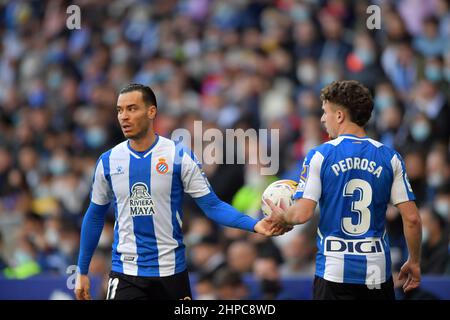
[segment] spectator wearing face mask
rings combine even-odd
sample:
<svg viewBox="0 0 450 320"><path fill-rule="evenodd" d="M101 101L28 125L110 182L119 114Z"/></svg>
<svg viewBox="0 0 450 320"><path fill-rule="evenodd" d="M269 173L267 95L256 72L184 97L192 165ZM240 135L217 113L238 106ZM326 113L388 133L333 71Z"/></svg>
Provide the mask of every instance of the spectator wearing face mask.
<svg viewBox="0 0 450 320"><path fill-rule="evenodd" d="M359 81L365 84L369 89L373 89L379 80L384 75L377 61L378 51L375 43L368 33L360 33L355 36L353 44L354 48L352 52L346 57L345 65L346 67L345 78Z"/></svg>
<svg viewBox="0 0 450 320"><path fill-rule="evenodd" d="M444 219L447 224L450 224L450 182L446 182L443 186L439 188L434 199L433 206L433 207L437 214L438 214Z"/></svg>
<svg viewBox="0 0 450 320"><path fill-rule="evenodd" d="M282 290L282 286L278 263L275 258L268 256L259 256L255 259L253 267L255 280L256 279L259 283L261 294L260 299L267 300L273 300L278 299Z"/></svg>
<svg viewBox="0 0 450 320"><path fill-rule="evenodd" d="M447 264L448 258L448 226L443 218L432 209L427 208L423 208L421 214L423 223L422 238L422 250L421 269L424 274L444 274Z"/></svg>
<svg viewBox="0 0 450 320"><path fill-rule="evenodd" d="M429 153L426 160L427 191L427 200L432 201L434 198L438 190L448 182L450 178L450 164L448 158L447 152L443 145L436 145Z"/></svg>
<svg viewBox="0 0 450 320"><path fill-rule="evenodd" d="M405 152L404 160L406 169L411 186L415 193L417 205L420 207L426 202L427 198L427 182L425 166L425 156L423 152L419 149L414 148Z"/></svg>
<svg viewBox="0 0 450 320"><path fill-rule="evenodd" d="M413 44L415 49L424 56L428 57L440 55L444 52L444 47L446 42L441 37L439 33L439 21L433 16L429 16L423 20L422 25L422 34L415 38Z"/></svg>
<svg viewBox="0 0 450 320"><path fill-rule="evenodd" d="M418 64L418 57L407 40L403 40L388 46L384 50L381 57L381 63L384 71L395 88L399 93L401 98L405 99L413 88L417 80L418 76L417 68Z"/></svg>
<svg viewBox="0 0 450 320"><path fill-rule="evenodd" d="M408 145L417 147L427 152L429 150L433 140L432 131L432 125L429 119L425 114L421 113L417 113L412 119L412 121L408 128L408 135L406 141Z"/></svg>
<svg viewBox="0 0 450 320"><path fill-rule="evenodd" d="M436 84L439 85L443 82L444 78L443 71L443 63L442 59L438 56L436 57L432 57L428 58L425 60L423 73L424 73L424 78L431 82Z"/></svg>
<svg viewBox="0 0 450 320"><path fill-rule="evenodd" d="M410 114L415 115L418 113L424 114L430 121L430 133L432 133L433 141L438 141L448 145L450 134L450 129L448 125L448 120L450 117L450 106L444 92L446 90L440 91L437 83L434 82L427 79L423 79L418 84L413 93L413 102L409 111Z"/></svg>

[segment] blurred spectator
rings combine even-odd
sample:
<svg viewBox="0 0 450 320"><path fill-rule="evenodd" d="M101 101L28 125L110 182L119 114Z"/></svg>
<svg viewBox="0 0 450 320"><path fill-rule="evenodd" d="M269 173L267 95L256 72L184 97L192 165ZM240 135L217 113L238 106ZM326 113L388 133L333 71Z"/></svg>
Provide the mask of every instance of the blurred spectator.
<svg viewBox="0 0 450 320"><path fill-rule="evenodd" d="M343 64L345 58L351 50L351 45L345 40L344 33L344 28L340 14L332 9L330 5L322 9L319 14L319 20L323 34L325 39L320 57L320 61L333 61L338 64Z"/></svg>
<svg viewBox="0 0 450 320"><path fill-rule="evenodd" d="M31 240L26 238L22 238L19 243L14 252L13 256L13 260L10 267L4 268L3 274L6 278L17 279L24 279L41 273L41 268L37 261L37 257L38 251Z"/></svg>
<svg viewBox="0 0 450 320"><path fill-rule="evenodd" d="M346 79L351 79L359 81L365 85L370 89L374 89L377 82L383 77L383 73L378 63L377 58L378 56L376 44L372 38L368 33L357 33L353 39L353 50L346 58L346 73L344 77Z"/></svg>
<svg viewBox="0 0 450 320"><path fill-rule="evenodd" d="M274 300L278 299L282 289L281 276L279 271L279 267L277 261L273 257L267 256L258 256L254 262L254 266L253 267L255 280L259 282L260 288L262 295L259 299L268 300Z"/></svg>
<svg viewBox="0 0 450 320"><path fill-rule="evenodd" d="M445 182L447 183L438 189L433 203L434 203L433 209L437 214L443 218L447 225L450 225L450 182Z"/></svg>
<svg viewBox="0 0 450 320"><path fill-rule="evenodd" d="M418 76L418 60L409 42L403 40L403 41L393 44L387 46L381 56L381 64L384 71L395 88L403 99L406 99L417 80Z"/></svg>
<svg viewBox="0 0 450 320"><path fill-rule="evenodd" d="M242 274L252 272L253 264L257 254L256 250L253 244L249 242L241 240L238 240L230 244L227 250L227 260L230 270L241 273Z"/></svg>
<svg viewBox="0 0 450 320"><path fill-rule="evenodd" d="M426 203L427 197L427 182L425 168L425 160L423 152L414 149L409 151L405 152L404 156L404 160L407 174L412 188L416 197L416 203L419 208Z"/></svg>
<svg viewBox="0 0 450 320"><path fill-rule="evenodd" d="M5 259L4 254L4 248L3 235L0 231L0 272L3 272L4 269L8 267L8 265Z"/></svg>
<svg viewBox="0 0 450 320"><path fill-rule="evenodd" d="M215 278L214 284L216 292L215 297L220 300L246 300L249 296L249 290L247 286L239 273L225 268L219 272Z"/></svg>
<svg viewBox="0 0 450 320"><path fill-rule="evenodd" d="M448 259L448 248L449 244L448 225L444 219L432 209L422 209L421 216L423 222L422 241L423 245L422 246L421 270L423 274L444 274L446 270Z"/></svg>
<svg viewBox="0 0 450 320"><path fill-rule="evenodd" d="M227 263L226 259L224 255L221 250L219 240L216 235L210 234L202 237L192 244L191 255L191 259L190 259L192 270L212 277L216 275L216 273L226 267Z"/></svg>
<svg viewBox="0 0 450 320"><path fill-rule="evenodd" d="M293 231L291 232L296 232L295 236L290 239L282 248L283 255L285 262L280 269L281 275L288 277L295 277L303 275L313 276L315 269L315 243L308 233L304 231L299 232Z"/></svg>
<svg viewBox="0 0 450 320"><path fill-rule="evenodd" d="M441 145L436 145L430 152L427 157L426 164L426 174L427 178L428 192L427 196L429 201L435 197L437 190L450 180L450 164L448 158L448 153L446 149Z"/></svg>
<svg viewBox="0 0 450 320"><path fill-rule="evenodd" d="M197 279L195 283L195 287L194 289L195 295L195 299L198 300L214 300L217 298L215 292L214 284L213 279L214 279L212 275L208 274L200 273L198 273Z"/></svg>
<svg viewBox="0 0 450 320"><path fill-rule="evenodd" d="M439 30L439 21L436 17L430 16L423 20L422 30L422 34L416 38L413 44L416 50L424 56L427 57L441 55L444 51L445 42L441 36Z"/></svg>

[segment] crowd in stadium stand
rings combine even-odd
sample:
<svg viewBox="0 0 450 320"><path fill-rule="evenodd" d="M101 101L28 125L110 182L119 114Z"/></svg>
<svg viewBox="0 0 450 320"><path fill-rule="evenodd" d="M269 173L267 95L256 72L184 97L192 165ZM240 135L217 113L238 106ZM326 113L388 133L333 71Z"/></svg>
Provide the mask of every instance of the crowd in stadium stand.
<svg viewBox="0 0 450 320"><path fill-rule="evenodd" d="M0 272L6 278L24 278L43 273L65 274L67 266L77 264L81 220L88 205L93 171L97 158L104 152L124 139L117 121L115 108L118 90L132 81L152 86L158 101L157 133L168 138L176 127L193 130L193 120L201 120L203 128L280 129L280 168L276 177L260 175L260 164L204 164L204 170L218 196L246 214L260 218L259 206L262 192L271 181L284 178L297 180L303 158L309 149L329 140L320 124L321 113L320 88L338 79L355 79L369 87L374 97L374 112L367 129L370 136L402 153L423 221L422 274L450 275L449 250L450 199L450 0L388 0L384 1L308 0L212 0L116 1L80 0L81 29L69 30L66 25L68 1L10 1L0 5ZM184 225L189 269L198 276L194 290L199 298L243 299L250 293L241 279L251 273L261 284L264 299L279 298L281 277L313 276L317 219L280 237L271 238L213 225L190 200L186 197ZM395 207L389 207L386 216L394 271L398 271L407 256L401 218ZM106 276L109 271L115 212L111 209L91 265L90 274ZM366 9L371 3L381 7L381 30L368 30ZM253 152L257 146L247 145Z"/></svg>

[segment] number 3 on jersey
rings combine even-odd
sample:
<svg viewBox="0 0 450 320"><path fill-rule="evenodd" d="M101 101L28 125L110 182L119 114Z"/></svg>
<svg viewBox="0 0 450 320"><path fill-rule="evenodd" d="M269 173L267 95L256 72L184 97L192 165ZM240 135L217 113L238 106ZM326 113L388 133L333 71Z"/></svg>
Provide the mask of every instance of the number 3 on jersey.
<svg viewBox="0 0 450 320"><path fill-rule="evenodd" d="M360 191L359 192L360 197L358 201L352 201L351 206L351 211L358 215L358 223L353 225L351 217L346 217L342 218L341 227L344 233L353 236L357 236L361 235L365 233L369 230L370 226L371 218L371 213L368 207L369 207L372 201L372 189L370 185L367 181L360 179L353 179L345 184L343 191L343 197L352 197L356 191Z"/></svg>

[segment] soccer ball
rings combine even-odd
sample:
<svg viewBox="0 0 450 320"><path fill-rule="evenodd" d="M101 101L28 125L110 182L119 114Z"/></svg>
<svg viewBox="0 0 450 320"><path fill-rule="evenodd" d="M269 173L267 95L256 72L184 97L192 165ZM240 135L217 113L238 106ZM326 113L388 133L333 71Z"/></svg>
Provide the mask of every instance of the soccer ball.
<svg viewBox="0 0 450 320"><path fill-rule="evenodd" d="M267 187L263 193L262 198L262 205L261 207L263 214L267 216L271 214L272 211L269 205L264 202L263 199L268 199L272 201L274 205L280 207L281 205L281 199L286 207L290 207L294 202L292 197L295 193L298 183L292 180L285 179L287 180L279 180L274 182Z"/></svg>

